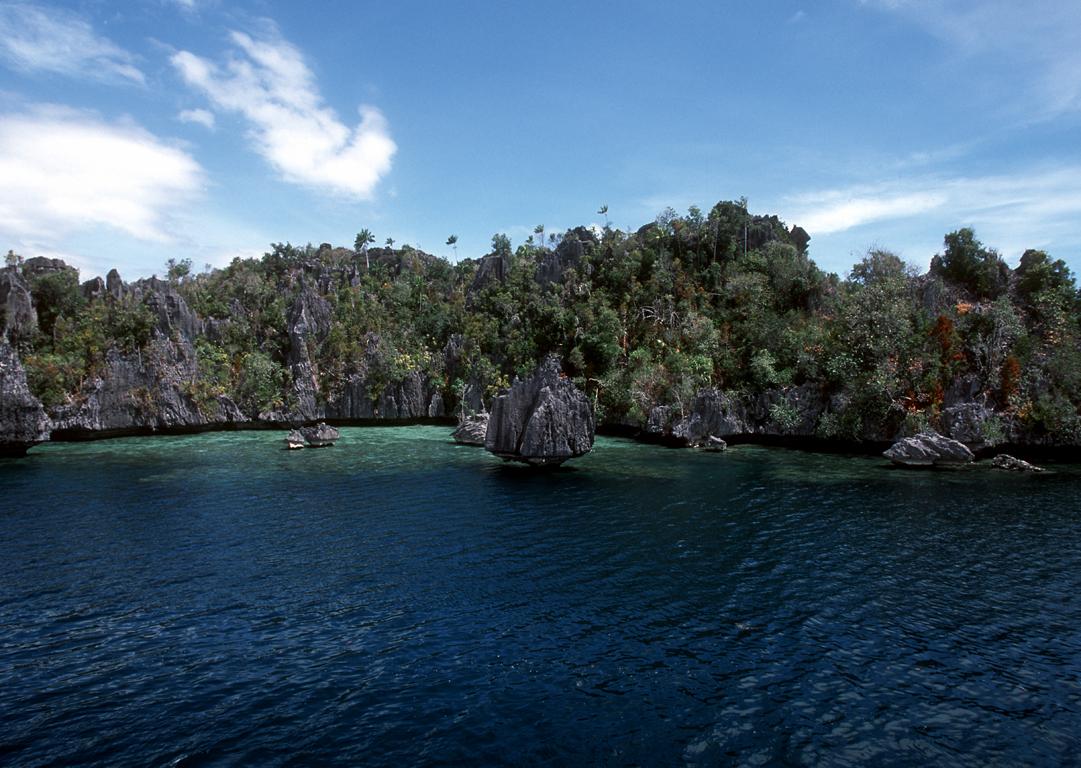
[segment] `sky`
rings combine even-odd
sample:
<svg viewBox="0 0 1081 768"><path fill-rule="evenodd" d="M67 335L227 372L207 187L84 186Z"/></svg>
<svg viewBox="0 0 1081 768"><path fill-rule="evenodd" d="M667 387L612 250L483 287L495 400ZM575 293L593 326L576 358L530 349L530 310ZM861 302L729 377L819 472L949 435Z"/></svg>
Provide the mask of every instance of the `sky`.
<svg viewBox="0 0 1081 768"><path fill-rule="evenodd" d="M126 280L163 272L166 260L190 258L197 269L263 253L275 242L351 245L360 229L454 259L482 256L498 231L520 244L541 223L548 232L604 222L598 208L607 204L612 226L636 229L670 206L680 212L746 196L753 213L775 214L811 233L810 254L821 267L843 275L870 248L888 248L923 269L949 232L966 225L1014 265L1025 248L1043 248L1081 273L1081 3L1070 0L776 0L751 3L578 0L564 3L372 1L83 0L44 3L0 1L0 249L66 259L87 278L117 267Z"/></svg>

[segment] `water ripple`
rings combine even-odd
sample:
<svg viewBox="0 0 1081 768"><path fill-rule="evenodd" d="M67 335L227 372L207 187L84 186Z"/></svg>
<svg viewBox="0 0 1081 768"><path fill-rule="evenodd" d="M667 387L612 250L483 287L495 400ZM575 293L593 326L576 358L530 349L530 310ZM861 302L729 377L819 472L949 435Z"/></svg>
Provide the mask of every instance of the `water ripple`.
<svg viewBox="0 0 1081 768"><path fill-rule="evenodd" d="M278 433L237 433L43 446L23 460L0 463L0 561L0 762L23 765L582 764L1048 765L1074 762L1081 732L1081 520L1076 469L1061 467L1051 476L1023 479L977 471L933 474L890 471L875 459L824 456L739 446L722 455L691 454L608 439L573 467L539 474L449 442L446 429L347 429L333 450L278 451Z"/></svg>

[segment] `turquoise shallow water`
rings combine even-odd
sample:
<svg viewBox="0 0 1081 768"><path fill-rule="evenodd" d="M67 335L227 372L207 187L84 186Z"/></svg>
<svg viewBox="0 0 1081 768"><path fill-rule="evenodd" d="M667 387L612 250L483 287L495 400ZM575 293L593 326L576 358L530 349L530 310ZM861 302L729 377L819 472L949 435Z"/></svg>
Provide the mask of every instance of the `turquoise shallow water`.
<svg viewBox="0 0 1081 768"><path fill-rule="evenodd" d="M602 438L593 454L559 471L535 473L450 442L448 428L346 428L335 448L287 453L277 432L224 433L40 446L25 459L0 462L0 763L13 765L608 764L1054 765L1075 763L1081 742L1081 473L1067 466L1048 476L1022 477L979 470L927 474L892 470L881 461L742 446L721 455L697 454Z"/></svg>

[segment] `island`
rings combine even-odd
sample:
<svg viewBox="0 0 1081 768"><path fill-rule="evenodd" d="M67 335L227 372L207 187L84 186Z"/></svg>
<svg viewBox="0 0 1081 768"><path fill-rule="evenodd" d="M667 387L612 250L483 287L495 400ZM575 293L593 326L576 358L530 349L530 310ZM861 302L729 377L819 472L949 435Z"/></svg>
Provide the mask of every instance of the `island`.
<svg viewBox="0 0 1081 768"><path fill-rule="evenodd" d="M711 447L748 440L879 453L895 441L932 431L982 456L1001 449L1074 451L1081 443L1081 331L1078 289L1066 264L1039 250L1028 250L1013 269L968 228L950 232L922 275L889 250L871 250L843 276L822 272L808 255L809 233L772 215L752 214L742 202L720 201L707 212L694 207L681 215L670 209L635 231L581 226L513 248L507 236L495 234L489 254L453 262L407 245L378 248L359 236L355 248L275 243L261 259L236 259L226 267L195 273L189 261L167 263L160 277L125 282L117 272L86 280L61 260L12 254L0 274L0 441L6 454L21 454L38 442L161 432L330 424L459 422L465 441L480 444L516 379L526 379L553 353L598 429L676 445Z"/></svg>

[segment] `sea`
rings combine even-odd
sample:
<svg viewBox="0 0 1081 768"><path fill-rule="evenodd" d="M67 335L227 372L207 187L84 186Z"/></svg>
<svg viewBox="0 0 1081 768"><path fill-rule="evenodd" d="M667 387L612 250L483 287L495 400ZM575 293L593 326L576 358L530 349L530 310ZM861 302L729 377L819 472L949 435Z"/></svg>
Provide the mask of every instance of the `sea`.
<svg viewBox="0 0 1081 768"><path fill-rule="evenodd" d="M1035 476L980 467L931 472L895 469L884 459L741 445L715 455L601 437L591 454L552 471L507 464L479 448L456 445L445 426L344 428L334 447L286 451L279 431L224 432L41 445L22 459L0 460L0 766L603 765L1055 766L1077 764L1081 757L1081 467L1063 463Z"/></svg>

